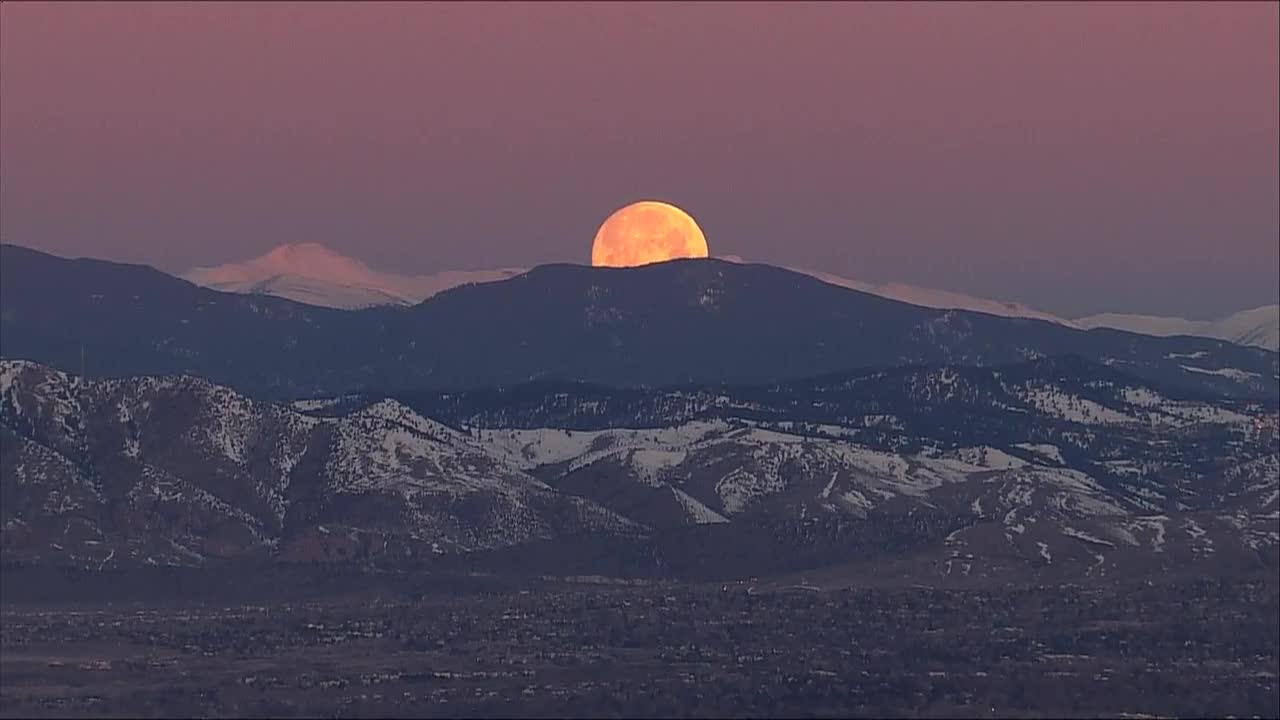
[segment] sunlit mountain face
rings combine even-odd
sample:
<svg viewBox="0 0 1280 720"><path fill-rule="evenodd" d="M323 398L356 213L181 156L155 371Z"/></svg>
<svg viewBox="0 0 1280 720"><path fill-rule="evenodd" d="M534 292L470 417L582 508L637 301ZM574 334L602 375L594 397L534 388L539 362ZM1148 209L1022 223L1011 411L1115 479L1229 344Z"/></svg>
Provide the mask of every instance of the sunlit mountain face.
<svg viewBox="0 0 1280 720"><path fill-rule="evenodd" d="M489 271L448 271L428 275L410 276L375 270L360 261L340 254L316 243L301 243L281 246L248 261L194 269L182 274L183 278L198 285L221 291L275 296L319 306L349 309L387 305L413 305L443 290L464 284L505 279L521 273L524 269L506 268Z"/></svg>

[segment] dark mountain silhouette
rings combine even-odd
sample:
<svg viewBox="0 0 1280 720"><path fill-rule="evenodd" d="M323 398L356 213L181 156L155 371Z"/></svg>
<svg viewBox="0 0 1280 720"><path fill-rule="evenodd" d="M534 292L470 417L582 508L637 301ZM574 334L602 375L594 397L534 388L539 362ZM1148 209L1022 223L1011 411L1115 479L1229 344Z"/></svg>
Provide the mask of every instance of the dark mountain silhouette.
<svg viewBox="0 0 1280 720"><path fill-rule="evenodd" d="M202 376L258 397L324 396L364 390L454 390L546 380L577 380L620 386L661 386L688 383L771 383L860 368L926 364L989 366L1070 353L1161 384L1211 395L1274 397L1277 392L1278 353L1202 338L1157 338L1110 330L1081 331L1042 321L918 307L826 283L806 275L764 265L746 265L707 259L677 261L624 269L548 264L509 280L454 288L413 307L336 311L273 298L222 293L201 288L150 268L91 260L67 260L9 244L0 248L0 354L77 371L83 344L90 376L185 373Z"/></svg>

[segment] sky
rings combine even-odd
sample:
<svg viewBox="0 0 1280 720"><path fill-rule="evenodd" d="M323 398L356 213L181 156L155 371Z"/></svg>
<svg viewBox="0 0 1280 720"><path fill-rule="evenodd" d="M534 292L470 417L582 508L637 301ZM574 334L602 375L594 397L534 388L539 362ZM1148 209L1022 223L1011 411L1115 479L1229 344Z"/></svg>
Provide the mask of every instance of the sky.
<svg viewBox="0 0 1280 720"><path fill-rule="evenodd" d="M173 272L252 257L282 243L319 242L381 268L411 273L588 261L595 229L613 210L635 200L659 199L685 208L703 228L712 254L826 271L870 282L898 281L1015 301L1067 316L1109 311L1209 317L1277 301L1280 290L1280 110L1276 3L814 3L543 3L91 4L22 2L0 4L0 240L60 254L147 263Z"/></svg>

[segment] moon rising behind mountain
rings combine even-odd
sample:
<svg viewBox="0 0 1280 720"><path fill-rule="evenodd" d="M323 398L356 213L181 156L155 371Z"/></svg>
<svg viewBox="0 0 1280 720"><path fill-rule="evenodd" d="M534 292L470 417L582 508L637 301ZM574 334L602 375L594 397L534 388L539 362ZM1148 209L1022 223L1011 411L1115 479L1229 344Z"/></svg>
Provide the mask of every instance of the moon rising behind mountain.
<svg viewBox="0 0 1280 720"><path fill-rule="evenodd" d="M708 257L708 248L704 234L692 217L681 209L666 203L655 201L640 201L621 208L608 217L598 230L592 246L592 266L629 267L680 258Z"/></svg>

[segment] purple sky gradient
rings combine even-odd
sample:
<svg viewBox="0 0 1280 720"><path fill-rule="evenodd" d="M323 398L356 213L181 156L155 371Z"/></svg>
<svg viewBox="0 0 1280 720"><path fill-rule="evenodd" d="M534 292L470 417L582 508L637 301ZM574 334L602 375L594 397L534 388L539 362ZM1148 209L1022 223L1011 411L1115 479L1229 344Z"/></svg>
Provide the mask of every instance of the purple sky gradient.
<svg viewBox="0 0 1280 720"><path fill-rule="evenodd" d="M617 207L646 197L674 202L698 218L714 254L824 270L870 281L895 280L1018 301L1068 316L1107 310L1205 317L1276 301L1280 291L1280 112L1276 2L1246 4L694 4L139 4L6 3L0 7L0 240L55 252L146 263L170 270L243 259L285 242L317 241L389 270L423 272L569 261L587 263L596 227Z"/></svg>

